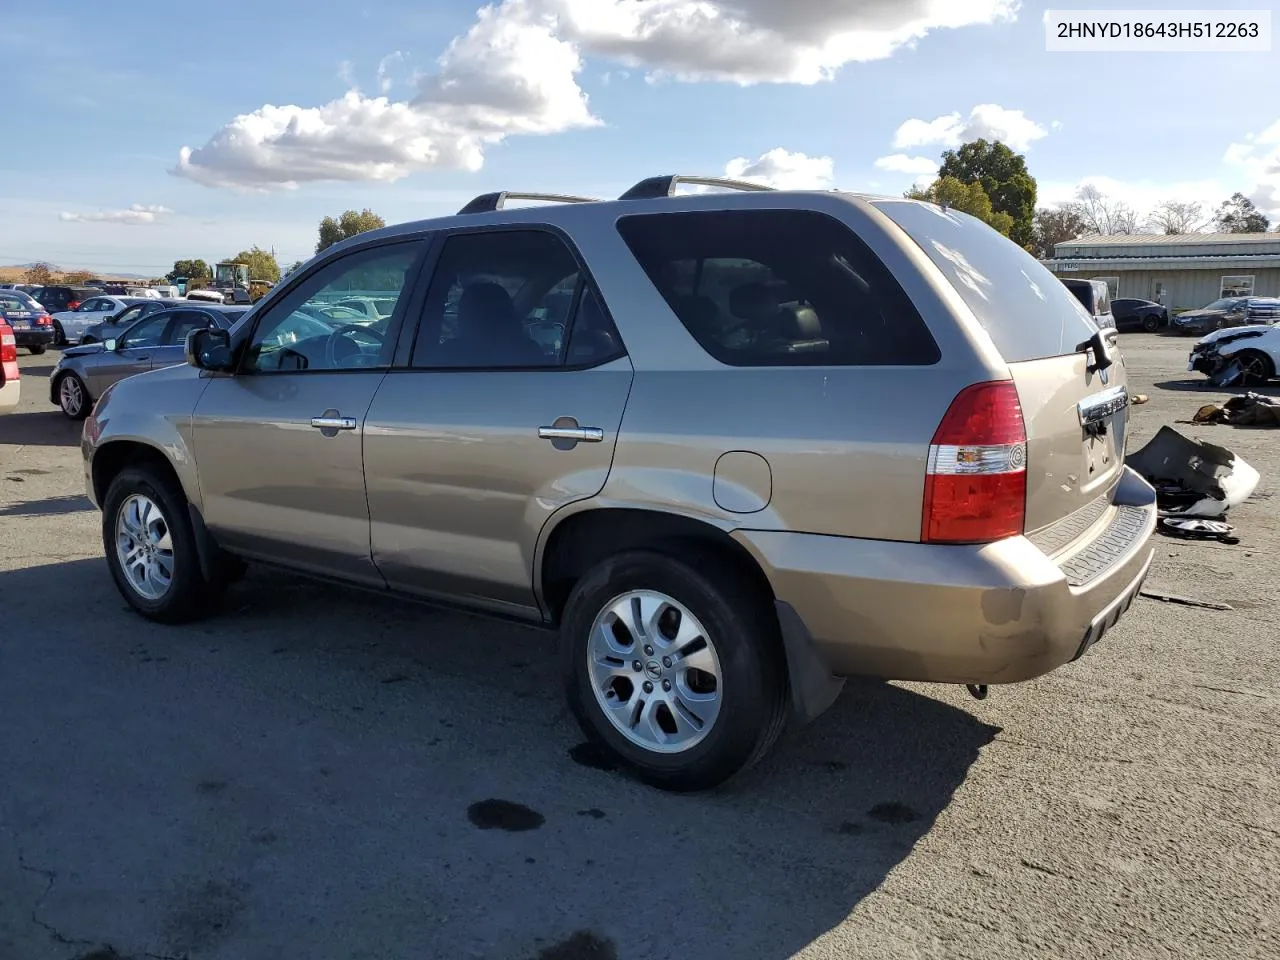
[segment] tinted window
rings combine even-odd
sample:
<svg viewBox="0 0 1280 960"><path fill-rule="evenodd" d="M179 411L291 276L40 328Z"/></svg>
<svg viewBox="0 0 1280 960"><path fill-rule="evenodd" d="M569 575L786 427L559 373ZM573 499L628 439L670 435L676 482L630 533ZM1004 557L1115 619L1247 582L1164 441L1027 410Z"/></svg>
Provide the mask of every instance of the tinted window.
<svg viewBox="0 0 1280 960"><path fill-rule="evenodd" d="M368 248L338 258L305 278L262 316L253 334L242 368L247 372L262 373L386 368L390 362L394 346L390 333L391 315L376 321L337 305L337 301L357 293L393 301L398 305L421 250L421 243L414 242Z"/></svg>
<svg viewBox="0 0 1280 960"><path fill-rule="evenodd" d="M118 324L126 326L138 319L143 315L143 307L132 307L125 310L118 314L114 322Z"/></svg>
<svg viewBox="0 0 1280 960"><path fill-rule="evenodd" d="M167 314L159 314L142 320L130 328L122 337L120 343L121 348L152 347L162 345L165 331L171 315Z"/></svg>
<svg viewBox="0 0 1280 960"><path fill-rule="evenodd" d="M194 329L205 329L213 326L213 319L207 314L200 311L183 310L172 315L172 323L165 335L165 344L170 345L184 345L188 334Z"/></svg>
<svg viewBox="0 0 1280 960"><path fill-rule="evenodd" d="M953 210L944 211L934 205L904 200L878 200L872 202L907 233L943 273L971 309L1007 363L1075 353L1075 347L1093 336L1098 330L1090 314L1054 275L1029 253L977 219Z"/></svg>
<svg viewBox="0 0 1280 960"><path fill-rule="evenodd" d="M915 365L936 363L940 352L918 313L887 269L862 241L835 219L809 211L697 211L623 217L617 226L633 254L678 317L706 351L721 362L739 366L802 365Z"/></svg>
<svg viewBox="0 0 1280 960"><path fill-rule="evenodd" d="M554 234L533 229L450 236L446 242L429 288L412 360L415 367L498 369L555 367L564 363L590 365L620 354L620 342L610 320L590 289L568 247ZM577 324L582 331L571 332Z"/></svg>

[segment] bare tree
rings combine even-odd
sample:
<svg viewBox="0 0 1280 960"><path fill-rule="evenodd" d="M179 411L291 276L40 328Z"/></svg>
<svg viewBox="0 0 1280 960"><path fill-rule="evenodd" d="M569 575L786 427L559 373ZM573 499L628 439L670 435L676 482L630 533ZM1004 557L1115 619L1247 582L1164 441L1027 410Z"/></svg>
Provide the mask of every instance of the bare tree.
<svg viewBox="0 0 1280 960"><path fill-rule="evenodd" d="M1078 188L1075 200L1063 205L1064 209L1070 210L1078 216L1085 227L1090 232L1109 235L1137 233L1139 218L1136 211L1126 203L1111 199L1091 183Z"/></svg>
<svg viewBox="0 0 1280 960"><path fill-rule="evenodd" d="M1148 228L1166 234L1182 234L1199 232L1209 221L1200 203L1167 200L1153 210L1148 219Z"/></svg>

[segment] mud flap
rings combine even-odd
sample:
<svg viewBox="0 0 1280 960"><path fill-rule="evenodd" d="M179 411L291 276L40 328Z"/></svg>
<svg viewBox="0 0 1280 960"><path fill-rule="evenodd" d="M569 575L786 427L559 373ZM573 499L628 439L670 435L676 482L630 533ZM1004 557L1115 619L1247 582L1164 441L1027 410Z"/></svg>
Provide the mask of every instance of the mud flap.
<svg viewBox="0 0 1280 960"><path fill-rule="evenodd" d="M807 724L829 709L845 687L845 679L832 674L817 652L813 639L797 612L787 603L775 600L775 606L781 631L788 670L792 720L801 725Z"/></svg>

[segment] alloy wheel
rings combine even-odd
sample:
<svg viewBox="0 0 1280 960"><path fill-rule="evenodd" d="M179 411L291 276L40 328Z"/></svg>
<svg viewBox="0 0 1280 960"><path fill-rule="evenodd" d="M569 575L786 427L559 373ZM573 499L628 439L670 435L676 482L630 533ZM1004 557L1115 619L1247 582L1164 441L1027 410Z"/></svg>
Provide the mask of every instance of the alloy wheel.
<svg viewBox="0 0 1280 960"><path fill-rule="evenodd" d="M174 570L173 542L168 522L159 506L146 494L132 494L123 501L117 513L115 528L116 554L125 578L133 590L145 600L154 601L161 599L172 586Z"/></svg>
<svg viewBox="0 0 1280 960"><path fill-rule="evenodd" d="M610 600L594 619L587 647L588 671L597 703L616 730L634 744L646 750L668 754L684 752L699 744L712 730L722 706L722 669L713 641L701 623L683 604L662 592L635 589Z"/></svg>

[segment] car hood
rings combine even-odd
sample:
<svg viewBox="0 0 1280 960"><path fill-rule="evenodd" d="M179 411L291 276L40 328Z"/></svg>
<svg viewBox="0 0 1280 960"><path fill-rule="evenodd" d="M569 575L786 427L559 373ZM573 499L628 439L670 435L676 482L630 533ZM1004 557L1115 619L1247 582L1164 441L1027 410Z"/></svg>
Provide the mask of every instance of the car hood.
<svg viewBox="0 0 1280 960"><path fill-rule="evenodd" d="M1212 344L1225 338L1236 338L1243 334L1255 332L1262 333L1273 331L1278 328L1268 324L1252 324L1218 330L1208 334L1197 341L1197 346Z"/></svg>
<svg viewBox="0 0 1280 960"><path fill-rule="evenodd" d="M102 352L104 348L104 344L99 343L85 345L67 348L62 351L63 358L72 357L79 357Z"/></svg>
<svg viewBox="0 0 1280 960"><path fill-rule="evenodd" d="M1209 318L1216 318L1225 315L1229 311L1214 309L1216 310L1201 309L1182 313L1175 318L1175 322L1179 323Z"/></svg>

